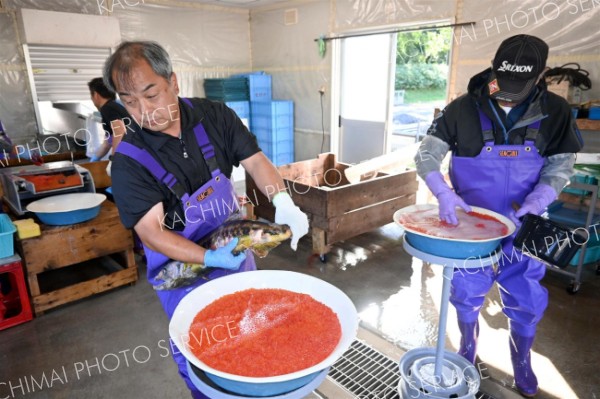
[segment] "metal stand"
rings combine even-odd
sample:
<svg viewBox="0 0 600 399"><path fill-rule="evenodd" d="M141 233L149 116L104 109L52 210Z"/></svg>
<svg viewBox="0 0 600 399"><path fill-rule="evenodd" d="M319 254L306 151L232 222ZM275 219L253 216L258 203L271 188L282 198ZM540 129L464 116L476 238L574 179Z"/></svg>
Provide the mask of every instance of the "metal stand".
<svg viewBox="0 0 600 399"><path fill-rule="evenodd" d="M490 266L498 260L498 255L494 254L484 258L476 258L460 259L446 258L425 253L411 246L405 236L403 240L403 246L407 253L427 263L440 265L444 268L437 343L436 348L418 348L407 352L402 358L399 365L401 377L399 385L399 393L403 399L432 398L474 398L479 389L480 377L474 365L469 362L461 356L445 350L445 340L447 319L451 282L453 276L454 268L478 268Z"/></svg>

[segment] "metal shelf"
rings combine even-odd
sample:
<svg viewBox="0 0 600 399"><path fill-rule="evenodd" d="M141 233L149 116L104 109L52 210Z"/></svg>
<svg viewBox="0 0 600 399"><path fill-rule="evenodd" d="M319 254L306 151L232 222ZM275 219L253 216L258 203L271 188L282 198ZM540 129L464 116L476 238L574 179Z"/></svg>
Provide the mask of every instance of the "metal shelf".
<svg viewBox="0 0 600 399"><path fill-rule="evenodd" d="M579 210L585 214L585 225L569 224L570 227L579 228L583 227L590 234L590 227L596 211L596 203L598 199L598 192L599 186L595 185L575 182L571 182L568 187L584 190L584 192L589 192L592 194L580 194L580 205L565 202L563 205L569 208ZM575 294L580 289L582 270L584 264L587 247L587 240L580 250L578 262L575 272L571 272L565 269L560 269L549 265L547 269L564 275L573 277L571 284L568 288L568 293ZM591 195L591 199L589 205L584 204L584 200Z"/></svg>

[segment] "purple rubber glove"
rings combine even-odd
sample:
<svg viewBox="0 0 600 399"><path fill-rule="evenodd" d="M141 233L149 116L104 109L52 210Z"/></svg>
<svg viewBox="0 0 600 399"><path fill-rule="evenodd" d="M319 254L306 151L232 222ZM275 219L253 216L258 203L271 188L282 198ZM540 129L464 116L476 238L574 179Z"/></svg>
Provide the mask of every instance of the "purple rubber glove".
<svg viewBox="0 0 600 399"><path fill-rule="evenodd" d="M470 206L447 185L442 175L438 170L434 172L430 172L426 177L425 182L428 187L438 200L439 206L439 216L442 221L454 225L458 225L458 219L456 215L456 208L457 206L461 208L466 212L471 212Z"/></svg>
<svg viewBox="0 0 600 399"><path fill-rule="evenodd" d="M522 222L519 219L529 213L536 215L541 215L547 207L549 205L557 198L557 193L551 186L544 184L537 184L533 191L526 196L524 201L518 211L509 213L509 217L515 224L517 228L521 226Z"/></svg>
<svg viewBox="0 0 600 399"><path fill-rule="evenodd" d="M208 267L216 267L231 270L238 270L242 263L246 258L246 254L243 252L235 256L232 252L238 242L238 238L236 237L223 247L206 251L204 258L204 264Z"/></svg>

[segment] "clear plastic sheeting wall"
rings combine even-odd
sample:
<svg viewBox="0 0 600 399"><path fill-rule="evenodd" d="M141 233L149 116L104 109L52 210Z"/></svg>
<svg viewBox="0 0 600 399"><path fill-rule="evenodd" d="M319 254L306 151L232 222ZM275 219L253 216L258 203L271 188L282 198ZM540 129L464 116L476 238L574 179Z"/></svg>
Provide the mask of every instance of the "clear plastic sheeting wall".
<svg viewBox="0 0 600 399"><path fill-rule="evenodd" d="M9 137L16 143L23 143L36 136L37 130L31 95L28 89L26 74L26 69L16 31L14 11L0 10L0 118Z"/></svg>
<svg viewBox="0 0 600 399"><path fill-rule="evenodd" d="M117 17L120 22L122 40L153 40L161 44L169 53L179 82L182 96L204 96L203 83L204 78L219 78L251 71L249 23L249 10L220 7L192 7L181 7L141 4L134 7L115 7L112 15Z"/></svg>
<svg viewBox="0 0 600 399"><path fill-rule="evenodd" d="M454 34L454 56L452 68L456 76L449 92L454 96L465 91L470 77L475 74L489 67L496 50L502 40L516 34L528 34L537 36L547 42L550 48L548 63L549 67L560 66L569 62L575 62L590 73L592 84L592 90L582 92L583 101L600 98L600 31L597 24L600 19L600 0L537 1L539 0L484 2L475 0L465 0L460 21L475 21L475 25L456 28Z"/></svg>
<svg viewBox="0 0 600 399"><path fill-rule="evenodd" d="M335 7L334 24L332 29L335 34L351 30L370 28L378 28L396 24L405 24L413 22L432 21L452 18L455 14L457 0L333 0Z"/></svg>
<svg viewBox="0 0 600 399"><path fill-rule="evenodd" d="M5 8L22 8L43 10L61 12L65 12L101 15L102 6L109 2L106 0L3 0L2 2ZM130 4L133 0L129 0Z"/></svg>
<svg viewBox="0 0 600 399"><path fill-rule="evenodd" d="M252 45L252 60L253 70L264 71L272 76L272 91L274 99L294 101L295 147L295 161L313 158L320 152L323 141L323 130L325 130L324 151L329 151L330 110L331 96L331 48L328 44L324 58L319 55L318 45L315 39L322 35L327 35L330 11L330 3L325 1L292 3L283 7L251 11ZM325 90L322 110L319 90L322 86Z"/></svg>
<svg viewBox="0 0 600 399"><path fill-rule="evenodd" d="M3 7L0 12L0 118L9 136L15 144L21 144L35 139L38 133L38 129L36 121L34 108L27 75L25 62L22 55L22 43L17 33L16 14L20 8L24 8L63 12L90 14L102 14L99 5L103 4L103 0L2 0L0 3Z"/></svg>

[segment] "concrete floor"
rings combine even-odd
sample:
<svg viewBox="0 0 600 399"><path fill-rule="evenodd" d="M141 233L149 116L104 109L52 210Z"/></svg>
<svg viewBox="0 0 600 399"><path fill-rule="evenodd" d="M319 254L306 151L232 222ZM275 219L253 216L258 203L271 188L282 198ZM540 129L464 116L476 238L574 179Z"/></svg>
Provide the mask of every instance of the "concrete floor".
<svg viewBox="0 0 600 399"><path fill-rule="evenodd" d="M140 265L140 282L133 286L121 288L52 310L34 320L0 332L0 398L189 398L188 393L169 355L168 338L168 322L151 287L144 280L144 266ZM435 345L442 277L440 266L424 266L405 253L401 245L401 230L392 223L381 228L334 245L325 264L311 255L311 238L303 238L296 253L286 245L275 248L268 257L258 260L259 268L293 270L316 276L341 288L353 301L360 315L362 326L401 350ZM539 327L538 337L534 345L533 363L540 381L541 391L537 398L600 398L598 332L600 328L600 281L593 267L587 267L581 290L575 296L566 293L569 278L548 272L543 282L550 292L550 305ZM506 319L500 309L498 292L490 292L481 320L480 369L484 380L509 387L512 382L507 340ZM454 310L450 309L446 347L453 351L459 339ZM509 391L499 397L515 397ZM334 394L328 397L337 399L341 397Z"/></svg>

